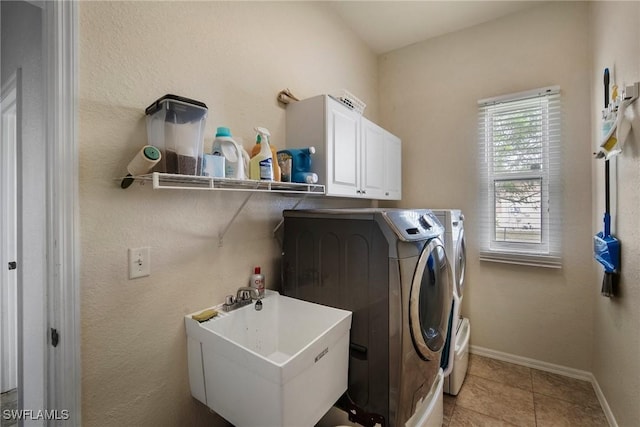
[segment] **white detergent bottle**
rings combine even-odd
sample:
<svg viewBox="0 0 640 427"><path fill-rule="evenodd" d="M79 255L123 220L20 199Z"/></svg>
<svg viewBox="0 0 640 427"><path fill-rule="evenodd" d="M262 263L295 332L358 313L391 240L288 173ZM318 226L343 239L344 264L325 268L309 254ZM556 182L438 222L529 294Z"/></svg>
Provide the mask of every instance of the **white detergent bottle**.
<svg viewBox="0 0 640 427"><path fill-rule="evenodd" d="M266 180L273 181L274 177L273 170L273 156L269 144L270 133L266 128L258 127L254 128L261 138L261 148L259 153L250 160L250 178L253 180Z"/></svg>
<svg viewBox="0 0 640 427"><path fill-rule="evenodd" d="M243 155L246 155L243 148L233 139L229 128L225 127L218 127L217 130L212 149L212 154L225 157L225 178L238 179L246 179L245 162Z"/></svg>

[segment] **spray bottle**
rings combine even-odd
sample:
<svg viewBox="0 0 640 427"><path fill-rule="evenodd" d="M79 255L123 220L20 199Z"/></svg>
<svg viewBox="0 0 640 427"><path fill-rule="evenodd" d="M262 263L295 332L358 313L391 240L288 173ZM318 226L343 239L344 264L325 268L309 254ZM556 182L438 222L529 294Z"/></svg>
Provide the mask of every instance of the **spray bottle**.
<svg viewBox="0 0 640 427"><path fill-rule="evenodd" d="M272 162L274 177L274 181L281 181L281 171L277 159L277 151L273 145L273 141L269 141L269 143L273 161ZM253 147L250 154L250 158L255 157L261 150L261 135L257 133L256 138L256 143Z"/></svg>
<svg viewBox="0 0 640 427"><path fill-rule="evenodd" d="M250 178L253 180L268 180L273 181L274 177L273 168L273 158L269 144L269 139L270 133L266 128L258 127L255 129L261 137L260 152L250 160Z"/></svg>

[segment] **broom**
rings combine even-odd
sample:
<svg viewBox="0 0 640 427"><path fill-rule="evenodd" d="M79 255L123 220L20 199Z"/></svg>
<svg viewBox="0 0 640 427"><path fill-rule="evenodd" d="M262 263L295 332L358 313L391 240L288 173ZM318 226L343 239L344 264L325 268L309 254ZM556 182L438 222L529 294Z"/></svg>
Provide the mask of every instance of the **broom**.
<svg viewBox="0 0 640 427"><path fill-rule="evenodd" d="M611 235L610 228L611 224L610 211L610 176L609 159L605 160L605 202L604 225L604 231L597 233L594 237L594 258L604 266L604 274L601 295L608 297L612 297L614 293L614 287L616 284L619 271L620 249L620 241ZM607 67L604 72L605 109L608 108L609 100L609 71Z"/></svg>

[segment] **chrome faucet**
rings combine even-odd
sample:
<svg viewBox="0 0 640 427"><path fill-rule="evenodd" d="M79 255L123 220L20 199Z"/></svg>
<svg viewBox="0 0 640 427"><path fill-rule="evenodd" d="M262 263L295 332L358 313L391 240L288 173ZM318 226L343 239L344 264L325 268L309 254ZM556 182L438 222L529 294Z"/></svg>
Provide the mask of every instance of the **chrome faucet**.
<svg viewBox="0 0 640 427"><path fill-rule="evenodd" d="M227 312L244 306L250 304L254 300L258 300L259 303L261 298L257 289L252 287L240 287L237 291L236 296L230 295L226 296L225 301L223 305L223 311ZM255 309L259 310L258 308Z"/></svg>

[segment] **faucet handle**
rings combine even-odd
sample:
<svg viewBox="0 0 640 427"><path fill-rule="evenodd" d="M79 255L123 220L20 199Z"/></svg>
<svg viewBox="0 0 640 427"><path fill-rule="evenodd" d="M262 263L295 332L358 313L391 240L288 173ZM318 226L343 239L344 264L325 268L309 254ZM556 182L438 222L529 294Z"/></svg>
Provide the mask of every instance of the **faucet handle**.
<svg viewBox="0 0 640 427"><path fill-rule="evenodd" d="M249 300L251 300L251 292L247 290L240 290L238 294L238 299L242 301Z"/></svg>
<svg viewBox="0 0 640 427"><path fill-rule="evenodd" d="M223 311L227 312L232 310L236 304L236 299L237 298L232 295L228 295L225 297L225 301L222 307Z"/></svg>
<svg viewBox="0 0 640 427"><path fill-rule="evenodd" d="M248 287L242 287L237 290L236 302L243 301L249 301L257 299L259 299L260 296L257 289L256 288Z"/></svg>

